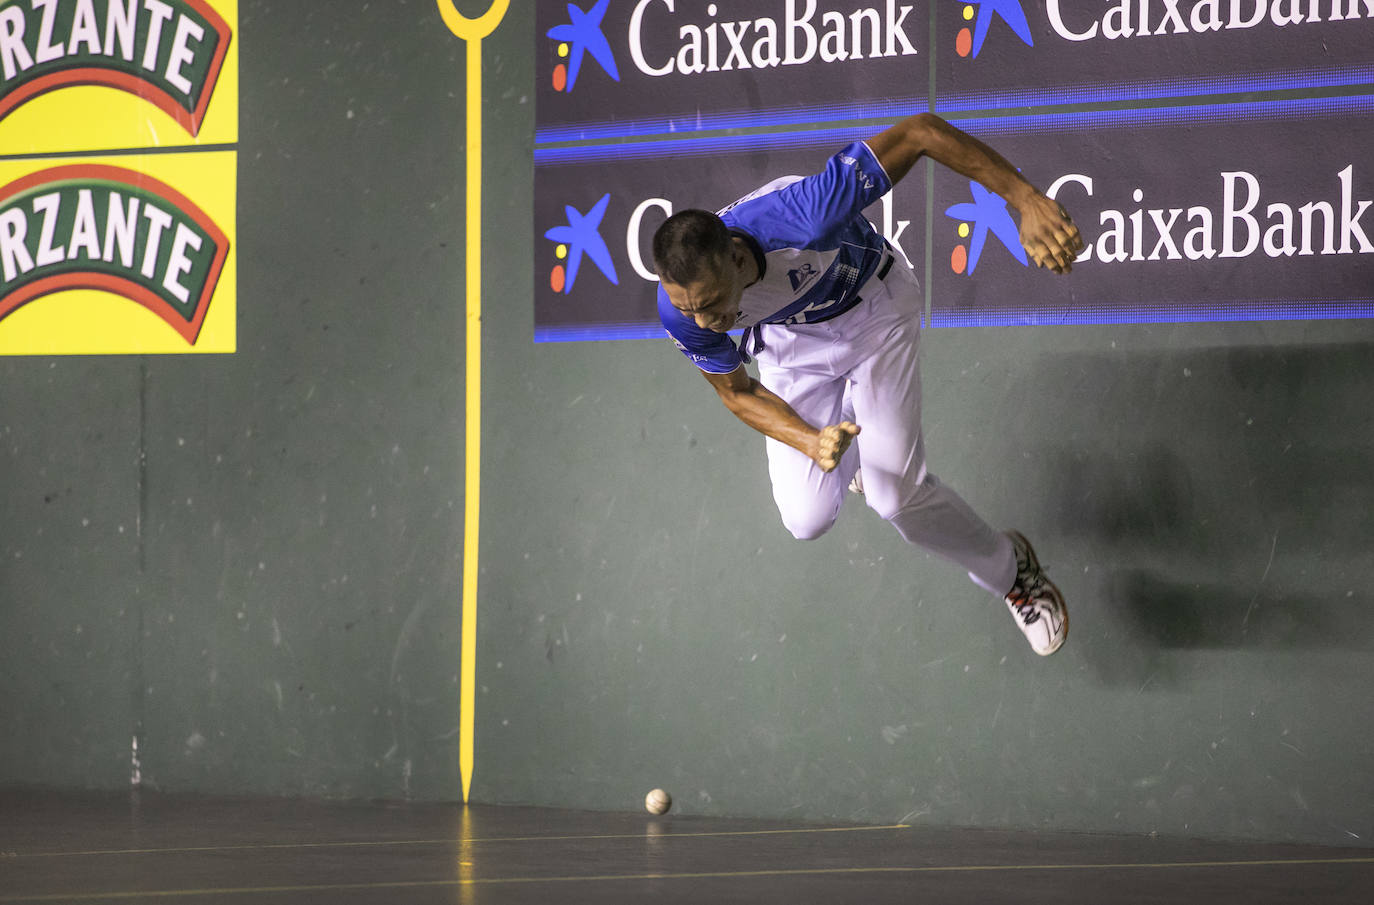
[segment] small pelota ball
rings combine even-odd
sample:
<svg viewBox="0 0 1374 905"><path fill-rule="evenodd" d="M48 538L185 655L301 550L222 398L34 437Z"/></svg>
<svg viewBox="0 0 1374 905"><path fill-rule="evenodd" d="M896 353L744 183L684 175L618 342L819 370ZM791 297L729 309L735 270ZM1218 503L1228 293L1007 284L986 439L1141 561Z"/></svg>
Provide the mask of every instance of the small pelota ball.
<svg viewBox="0 0 1374 905"><path fill-rule="evenodd" d="M648 793L645 798L645 807L648 812L655 815L660 815L665 813L671 808L672 800L671 795L664 790L659 788L655 788Z"/></svg>

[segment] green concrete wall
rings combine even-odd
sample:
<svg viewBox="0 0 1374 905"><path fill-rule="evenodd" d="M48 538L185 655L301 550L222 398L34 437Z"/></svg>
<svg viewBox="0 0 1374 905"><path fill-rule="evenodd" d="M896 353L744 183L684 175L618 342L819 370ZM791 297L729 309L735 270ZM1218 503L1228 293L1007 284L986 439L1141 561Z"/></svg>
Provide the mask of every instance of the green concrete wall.
<svg viewBox="0 0 1374 905"><path fill-rule="evenodd" d="M484 48L486 141L483 508L474 799L603 809L636 809L649 787L669 788L681 813L1072 829L1368 844L1374 837L1374 722L1361 690L1374 683L1374 629L1370 629L1374 326L1367 322L930 330L923 343L930 464L994 522L1027 530L1071 603L1074 630L1064 651L1045 661L1032 655L1003 610L952 567L911 549L856 499L823 540L794 542L774 514L759 439L735 421L666 341L534 345L531 304L532 7L518 2ZM168 790L456 800L463 487L463 48L425 3L359 7L243 2L238 353L230 357L1 360L5 527L0 537L1 783L126 787L135 735L145 783Z"/></svg>
<svg viewBox="0 0 1374 905"><path fill-rule="evenodd" d="M459 798L457 694L463 497L463 48L429 5L245 2L240 7L239 278L238 352L234 355L1 360L5 527L0 537L0 719L9 728L0 747L0 781L115 788L130 784L133 736L137 736L144 784L161 789L368 797Z"/></svg>
<svg viewBox="0 0 1374 905"><path fill-rule="evenodd" d="M532 346L528 307L489 307L476 795L480 800L634 810L655 785L674 792L681 812L1303 840L1367 846L1374 838L1374 712L1357 691L1374 680L1374 640L1367 578L1374 567L1374 480L1367 467L1374 428L1373 326L1367 321L928 330L923 341L926 431L931 467L997 524L1025 529L1070 601L1073 629L1067 647L1047 661L1033 655L1000 605L953 567L914 550L854 498L830 535L809 544L792 540L775 516L760 438L735 420L667 341ZM526 298L533 246L514 241L502 286ZM490 139L524 147L532 121L523 107L513 124L498 119ZM517 53L532 41L529 16L509 20L494 44ZM523 219L490 211L489 221L531 236ZM491 178L512 185L527 162L515 159Z"/></svg>

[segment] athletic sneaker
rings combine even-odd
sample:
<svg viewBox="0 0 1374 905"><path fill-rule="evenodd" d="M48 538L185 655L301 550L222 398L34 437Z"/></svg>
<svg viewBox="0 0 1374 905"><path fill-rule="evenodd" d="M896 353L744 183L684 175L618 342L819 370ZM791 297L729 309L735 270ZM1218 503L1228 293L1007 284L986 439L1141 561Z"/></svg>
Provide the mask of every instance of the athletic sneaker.
<svg viewBox="0 0 1374 905"><path fill-rule="evenodd" d="M1029 542L1021 533L1013 531L1007 533L1014 546L1017 569L1015 582L1005 601L1014 619L1035 652L1046 657L1058 650L1066 638L1068 629L1068 616L1066 606L1059 590L1045 575Z"/></svg>

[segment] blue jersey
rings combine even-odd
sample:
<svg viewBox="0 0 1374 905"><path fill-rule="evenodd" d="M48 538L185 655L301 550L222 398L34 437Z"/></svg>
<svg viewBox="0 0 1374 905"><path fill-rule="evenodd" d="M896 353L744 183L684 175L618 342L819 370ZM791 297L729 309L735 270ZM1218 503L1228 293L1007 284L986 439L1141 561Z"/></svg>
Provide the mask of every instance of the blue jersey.
<svg viewBox="0 0 1374 905"><path fill-rule="evenodd" d="M736 327L748 329L764 323L788 324L815 323L840 315L859 301L858 289L877 270L884 257L886 242L862 214L862 210L886 194L893 184L873 153L864 142L853 143L831 158L823 171L808 177L785 176L762 187L718 212L731 233L746 240L758 259L760 279L744 291ZM701 369L713 373L730 373L743 364L743 356L728 335L698 327L693 319L674 308L661 284L657 294L660 320L679 348Z"/></svg>

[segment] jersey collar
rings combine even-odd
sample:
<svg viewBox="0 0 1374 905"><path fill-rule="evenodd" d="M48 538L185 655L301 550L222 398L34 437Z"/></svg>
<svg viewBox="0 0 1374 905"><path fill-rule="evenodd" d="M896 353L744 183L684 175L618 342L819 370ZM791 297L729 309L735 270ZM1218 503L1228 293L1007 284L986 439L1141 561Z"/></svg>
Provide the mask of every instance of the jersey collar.
<svg viewBox="0 0 1374 905"><path fill-rule="evenodd" d="M767 266L766 257L760 245L754 237L746 232L735 228L728 228L729 234L733 237L741 238L753 254L758 268L757 281L762 281L765 275Z"/></svg>

